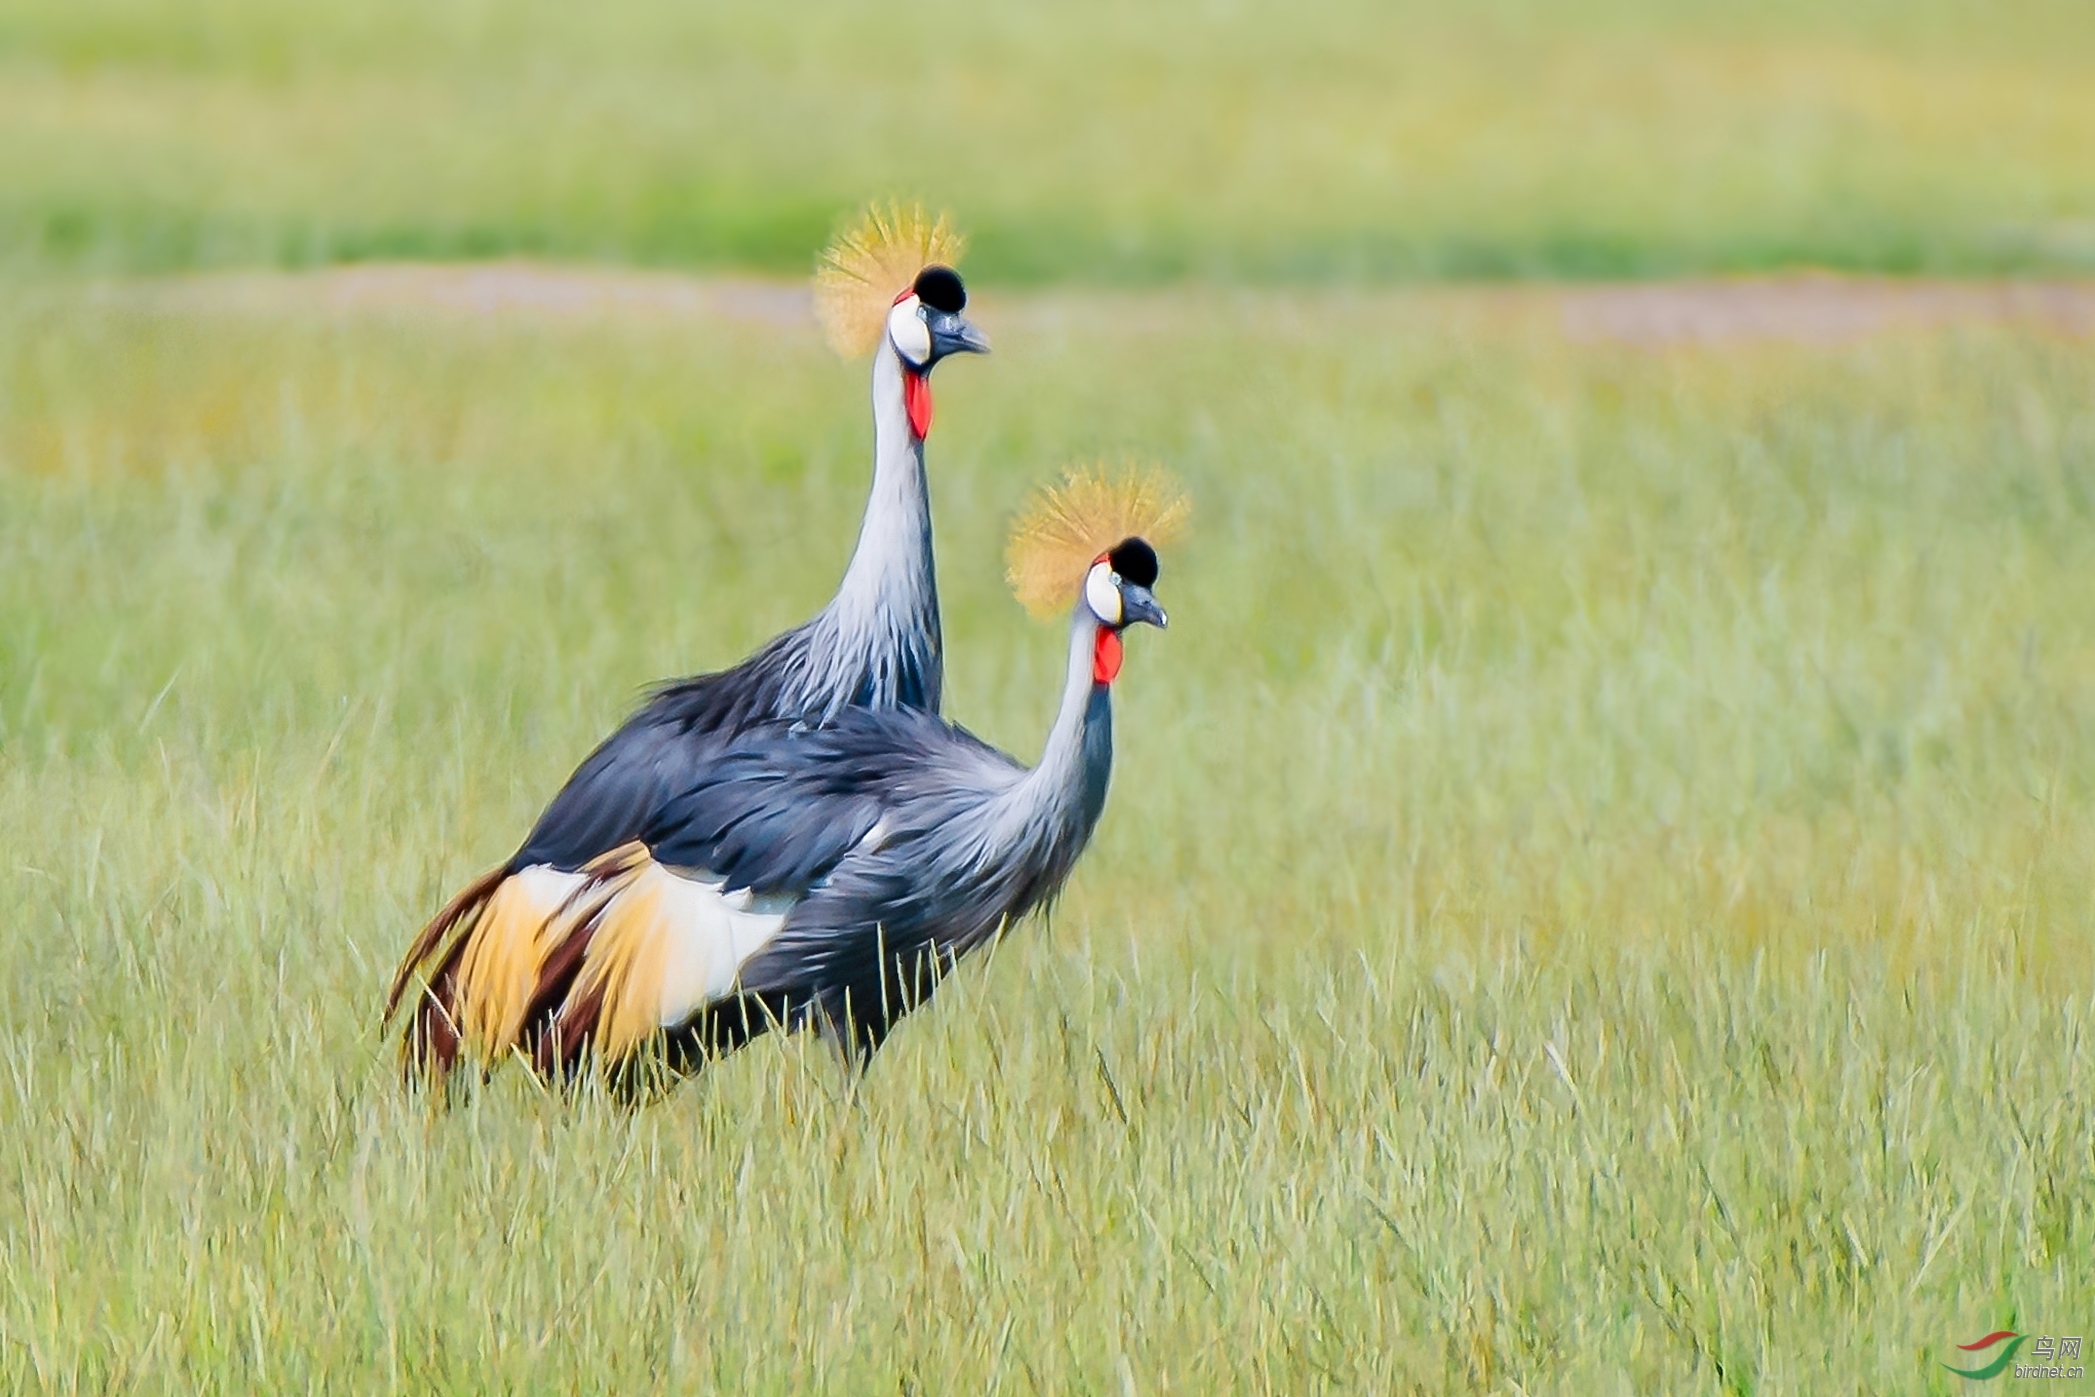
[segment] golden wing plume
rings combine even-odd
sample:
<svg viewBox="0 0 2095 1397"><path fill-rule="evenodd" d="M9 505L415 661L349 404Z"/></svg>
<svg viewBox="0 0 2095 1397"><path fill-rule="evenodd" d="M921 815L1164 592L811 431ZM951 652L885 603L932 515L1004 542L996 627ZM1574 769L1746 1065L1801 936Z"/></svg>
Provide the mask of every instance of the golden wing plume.
<svg viewBox="0 0 2095 1397"><path fill-rule="evenodd" d="M815 309L831 347L847 358L864 353L876 345L892 304L926 266L937 264L954 266L965 251L965 240L942 214L932 218L921 205L874 204L824 251L817 263L813 286Z"/></svg>
<svg viewBox="0 0 2095 1397"><path fill-rule="evenodd" d="M1183 534L1192 510L1191 497L1162 469L1152 466L1116 467L1091 466L1071 470L1061 484L1038 491L1012 526L1006 548L1007 580L1018 600L1038 617L1067 610L1074 602L1088 570L1098 557L1128 537L1141 537L1158 549Z"/></svg>

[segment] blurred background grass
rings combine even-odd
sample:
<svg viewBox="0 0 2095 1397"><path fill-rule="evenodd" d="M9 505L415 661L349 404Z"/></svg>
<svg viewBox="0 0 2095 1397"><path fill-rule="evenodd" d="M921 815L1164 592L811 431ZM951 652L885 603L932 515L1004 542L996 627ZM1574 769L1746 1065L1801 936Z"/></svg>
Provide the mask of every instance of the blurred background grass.
<svg viewBox="0 0 2095 1397"><path fill-rule="evenodd" d="M2081 0L1921 0L1727 5L1701 0L1496 0L1475 4L1178 0L1142 5L845 4L504 3L14 0L0 24L0 253L122 270L523 254L801 272L844 208L899 191L963 210L976 238L975 272L999 281L1635 276L1795 266L1949 273L2095 269L2095 25Z"/></svg>
<svg viewBox="0 0 2095 1397"><path fill-rule="evenodd" d="M862 366L838 364L798 320L322 311L290 281L244 307L167 309L156 291L17 290L0 322L0 906L0 1192L0 1377L53 1390L522 1389L1726 1392L1949 1391L1935 1355L1994 1327L2072 1326L2094 1281L2087 869L2095 842L2095 370L2084 345L2006 330L1672 353L1563 343L1538 322L1408 292L984 295L976 308L1000 352L944 369L933 468L954 715L1028 756L1046 731L1064 648L999 586L999 528L1025 490L1070 458L1133 450L1173 462L1201 501L1197 535L1165 562L1173 629L1130 645L1109 814L1053 926L1030 925L908 1022L847 1105L818 1046L765 1043L643 1115L538 1099L517 1074L436 1119L398 1089L373 1010L402 940L461 878L505 854L554 785L650 678L724 660L819 605L840 570L866 479Z"/></svg>

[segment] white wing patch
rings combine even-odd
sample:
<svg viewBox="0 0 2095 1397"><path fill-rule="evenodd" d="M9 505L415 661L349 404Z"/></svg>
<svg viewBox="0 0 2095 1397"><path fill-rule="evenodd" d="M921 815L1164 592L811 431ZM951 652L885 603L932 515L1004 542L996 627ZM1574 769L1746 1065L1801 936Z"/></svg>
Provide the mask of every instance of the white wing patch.
<svg viewBox="0 0 2095 1397"><path fill-rule="evenodd" d="M780 932L795 899L755 898L746 890L724 893L722 880L701 872L678 872L657 864L637 842L609 854L592 865L593 885L578 898L574 917L588 941L555 1028L583 1034L603 1061L620 1062L660 1029L678 1027L733 992L742 966Z"/></svg>
<svg viewBox="0 0 2095 1397"><path fill-rule="evenodd" d="M703 872L665 868L637 841L612 851L572 874L544 865L523 869L501 882L478 914L457 959L453 1015L462 1036L488 1063L525 1044L541 995L560 994L547 1042L559 1051L563 1033L574 1032L568 1048L593 1051L605 1062L622 1062L661 1029L682 1026L705 1008L734 994L742 967L780 932L798 897L724 891L724 880Z"/></svg>
<svg viewBox="0 0 2095 1397"><path fill-rule="evenodd" d="M542 919L551 918L587 880L585 874L563 872L549 865L536 865L525 868L507 880Z"/></svg>
<svg viewBox="0 0 2095 1397"><path fill-rule="evenodd" d="M742 966L777 934L798 897L776 895L760 898L748 889L722 893L723 880L685 876L653 864L635 891L650 884L656 885L658 934L666 941L656 1022L661 1027L673 1027L689 1020L699 1010L732 994Z"/></svg>

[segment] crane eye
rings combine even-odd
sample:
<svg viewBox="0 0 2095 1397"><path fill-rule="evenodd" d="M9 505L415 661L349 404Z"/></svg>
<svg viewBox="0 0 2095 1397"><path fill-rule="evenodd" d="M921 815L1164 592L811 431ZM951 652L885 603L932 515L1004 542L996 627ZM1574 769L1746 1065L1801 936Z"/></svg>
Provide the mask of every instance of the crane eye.
<svg viewBox="0 0 2095 1397"><path fill-rule="evenodd" d="M1124 611L1117 577L1108 563L1100 562L1092 567L1086 577L1085 596L1086 603L1100 621L1108 626L1118 626L1123 621Z"/></svg>

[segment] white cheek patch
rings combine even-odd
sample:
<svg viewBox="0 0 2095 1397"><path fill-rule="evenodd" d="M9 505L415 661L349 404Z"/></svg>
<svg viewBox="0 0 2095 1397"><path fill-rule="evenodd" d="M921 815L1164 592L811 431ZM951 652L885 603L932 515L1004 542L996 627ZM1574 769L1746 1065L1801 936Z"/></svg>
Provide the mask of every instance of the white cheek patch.
<svg viewBox="0 0 2095 1397"><path fill-rule="evenodd" d="M920 302L913 294L897 303L889 313L888 332L891 342L904 360L915 368L927 364L931 354L931 338L929 329L919 312Z"/></svg>
<svg viewBox="0 0 2095 1397"><path fill-rule="evenodd" d="M1085 584L1085 600L1097 619L1108 625L1119 625L1122 620L1122 598L1108 564L1100 563L1093 566L1087 576Z"/></svg>

